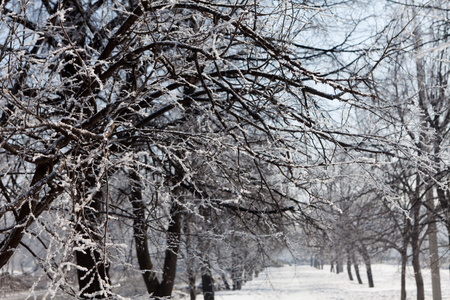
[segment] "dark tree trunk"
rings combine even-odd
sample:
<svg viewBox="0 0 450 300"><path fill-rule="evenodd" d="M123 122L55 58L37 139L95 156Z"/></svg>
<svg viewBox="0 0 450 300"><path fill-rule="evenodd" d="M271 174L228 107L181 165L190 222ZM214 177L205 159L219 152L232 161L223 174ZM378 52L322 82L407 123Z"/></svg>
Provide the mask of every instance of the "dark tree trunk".
<svg viewBox="0 0 450 300"><path fill-rule="evenodd" d="M209 263L205 263L202 267L202 287L204 300L214 300L214 284L211 272Z"/></svg>
<svg viewBox="0 0 450 300"><path fill-rule="evenodd" d="M242 288L242 279L236 278L237 279L233 280L233 290L241 290Z"/></svg>
<svg viewBox="0 0 450 300"><path fill-rule="evenodd" d="M417 293L417 300L423 300L425 299L424 286L423 277L421 272L420 257L420 252L418 248L417 250L417 246L414 246L412 250L413 251L412 258L412 262L414 273L416 285ZM414 240L414 238L411 239Z"/></svg>
<svg viewBox="0 0 450 300"><path fill-rule="evenodd" d="M223 272L222 271L221 276L222 279L226 290L230 290L231 289L227 279L226 276L227 275ZM255 273L255 277L259 276L258 275L256 271Z"/></svg>
<svg viewBox="0 0 450 300"><path fill-rule="evenodd" d="M86 224L79 224L76 228L77 233L84 238L82 240L90 240L90 242L86 244L85 242L81 241L76 245L79 250L74 251L78 267L77 272L81 299L89 299L93 298L98 299L103 299L107 298L109 293L106 287L110 283L109 278L109 268L106 259L100 249L100 245L98 243L102 238L91 228L87 229Z"/></svg>
<svg viewBox="0 0 450 300"><path fill-rule="evenodd" d="M351 258L349 254L347 257L347 272L350 280L353 281L353 278L351 268Z"/></svg>
<svg viewBox="0 0 450 300"><path fill-rule="evenodd" d="M101 190L94 193L91 201L83 206L83 207L77 214L77 224L75 228L77 234L81 237L76 244L75 256L79 267L77 271L80 294L80 299L106 299L109 295L109 268L107 259L104 255L102 243L104 242L104 234L98 229L107 226L101 216L98 212L101 211L103 194ZM98 181L102 180L94 171L81 177L78 183L79 194L84 198L77 199L77 203L81 204L86 201L85 197L90 197L83 192L96 186ZM86 165L85 170L89 169Z"/></svg>
<svg viewBox="0 0 450 300"><path fill-rule="evenodd" d="M417 291L417 300L424 300L425 298L424 285L423 278L421 270L420 257L420 211L421 205L420 201L416 200L413 204L411 209L413 217L412 220L413 223L411 227L411 237L412 259L412 263L413 267Z"/></svg>
<svg viewBox="0 0 450 300"><path fill-rule="evenodd" d="M97 249L93 248L85 248L84 251L76 251L76 256L77 264L79 267L77 271L78 277L78 281L81 293L80 295L81 299L106 299L108 296L108 292L105 286L109 284L109 280L108 267L101 252Z"/></svg>
<svg viewBox="0 0 450 300"><path fill-rule="evenodd" d="M192 269L188 270L188 278L189 286L190 300L195 300L196 298L197 293L196 286L196 278L195 274Z"/></svg>
<svg viewBox="0 0 450 300"><path fill-rule="evenodd" d="M231 275L232 275L233 289L234 290L241 290L242 286L242 268L240 267L239 263L234 260L233 261L233 265Z"/></svg>
<svg viewBox="0 0 450 300"><path fill-rule="evenodd" d="M192 237L190 231L190 222L192 222L190 214L184 214L183 229L185 238L186 258L185 256L186 266L186 270L188 278L190 298L190 300L195 300L197 295L196 284L196 273L194 267L194 254L192 248Z"/></svg>
<svg viewBox="0 0 450 300"><path fill-rule="evenodd" d="M171 217L167 231L167 244L166 248L164 264L163 269L163 275L161 283L157 291L154 295L157 297L170 297L173 289L176 273L176 269L179 249L181 228L181 213L179 205L175 201L172 205L170 213Z"/></svg>
<svg viewBox="0 0 450 300"><path fill-rule="evenodd" d="M253 278L253 265L251 264L245 264L244 269L244 282L247 282L252 280ZM319 268L320 266L320 261L319 263Z"/></svg>
<svg viewBox="0 0 450 300"><path fill-rule="evenodd" d="M99 184L103 185L105 179L100 176L99 167L94 163L86 163L78 170L71 170L75 178L79 178L76 182L79 198L75 200L82 209L77 214L77 223L75 229L77 233L83 240L77 239L75 254L78 266L77 271L81 299L109 299L109 268L104 249L105 235L101 228L106 232L107 221L97 212L101 211L103 199L102 191L97 188ZM86 27L82 10L76 0L68 0L63 3L68 12L65 16L64 24L67 29L66 33L72 44L82 48L85 46L85 39ZM64 66L60 74L64 77L65 95L66 99L74 97L73 87L82 84L85 79L80 72L84 54L76 55L70 51L66 53ZM72 105L67 109L88 118L97 112L95 101L91 98L80 106ZM75 157L87 157L91 149L84 147L80 147ZM89 194L92 189L97 190L89 202Z"/></svg>
<svg viewBox="0 0 450 300"><path fill-rule="evenodd" d="M374 287L373 276L371 268L371 266L370 259L367 263L366 261L366 268L368 280L369 287L372 288Z"/></svg>
<svg viewBox="0 0 450 300"><path fill-rule="evenodd" d="M356 260L355 255L353 255L352 258L354 266L356 278L357 278L359 284L363 284L360 274L359 269L358 262Z"/></svg>
<svg viewBox="0 0 450 300"><path fill-rule="evenodd" d="M157 291L159 284L157 277L153 269L153 265L151 259L148 246L147 234L146 215L145 216L146 206L142 198L142 193L139 175L135 171L131 171L130 177L133 181L131 185L131 199L130 199L133 209L133 213L135 217L133 223L133 230L135 242L135 249L138 262L148 293L151 294Z"/></svg>
<svg viewBox="0 0 450 300"><path fill-rule="evenodd" d="M422 194L421 188L423 181L422 175L416 174L416 185L414 197L410 199L411 203L411 212L412 216L411 235L412 261L417 289L417 300L425 300L424 286L420 263L420 233L421 229L420 220L420 212L422 205L421 192ZM425 78L426 78L423 59L416 55L416 77L418 88L418 97L421 108L425 110L428 108L423 104L426 103L427 93L425 85ZM418 153L420 156L424 152L429 152L430 150L429 146L431 145L430 137L422 132L419 137L419 149ZM414 33L414 43L417 51L420 51L422 43L422 33L419 27L417 27ZM424 115L421 115L420 119L421 123L427 122Z"/></svg>
<svg viewBox="0 0 450 300"><path fill-rule="evenodd" d="M357 278L359 284L363 284L363 282L360 275L359 268L358 264L356 263L354 263L355 274Z"/></svg>
<svg viewBox="0 0 450 300"><path fill-rule="evenodd" d="M401 296L400 300L406 300L406 275L407 257L407 253L405 248L405 251L402 251L401 254Z"/></svg>
<svg viewBox="0 0 450 300"><path fill-rule="evenodd" d="M322 255L320 254L317 255L316 264L316 268L319 269L323 269L323 264Z"/></svg>
<svg viewBox="0 0 450 300"><path fill-rule="evenodd" d="M400 252L401 258L401 291L400 300L406 300L407 295L406 290L406 270L408 258L408 246L410 242L410 234L411 224L406 215L403 215L403 220L404 226L402 229L402 247L399 252Z"/></svg>
<svg viewBox="0 0 450 300"><path fill-rule="evenodd" d="M371 263L370 258L365 248L362 248L361 250L361 254L365 264L369 287L372 288L374 287L373 276L371 268Z"/></svg>

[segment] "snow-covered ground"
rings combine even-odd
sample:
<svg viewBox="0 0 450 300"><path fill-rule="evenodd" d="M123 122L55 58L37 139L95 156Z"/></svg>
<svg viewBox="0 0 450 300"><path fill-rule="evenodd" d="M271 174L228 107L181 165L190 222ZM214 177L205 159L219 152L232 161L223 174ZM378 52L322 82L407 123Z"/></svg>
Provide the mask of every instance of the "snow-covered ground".
<svg viewBox="0 0 450 300"><path fill-rule="evenodd" d="M323 270L318 270L306 265L296 265L265 269L258 277L246 283L241 291L222 291L216 292L215 300L400 300L400 274L398 265L376 264L373 268L375 288L368 288L365 270L362 265L360 272L365 284L361 285L354 281L350 281L346 272L340 274L330 273L330 265L325 265ZM442 300L450 300L450 275L448 269L441 269ZM135 289L135 293L129 294L127 299L145 300L149 298L142 283L139 279L140 287L130 288L131 284L127 284L131 293ZM415 285L412 268L408 268L407 277L407 299L416 300ZM26 299L30 292L0 293L0 300L21 300ZM423 269L427 300L432 298L430 273L428 269ZM177 290L174 294L174 299L190 299L185 291ZM40 299L45 294L46 290L37 290L29 299ZM202 295L198 295L197 300L203 300ZM60 300L65 298L61 296L54 298Z"/></svg>
<svg viewBox="0 0 450 300"><path fill-rule="evenodd" d="M241 291L221 291L216 293L215 300L339 300L398 300L400 296L400 271L398 265L378 264L373 266L375 288L368 288L365 269L361 267L361 275L364 283L363 285L350 281L346 272L340 274L330 273L329 265L322 270L318 270L308 266L287 266L279 268L268 268L252 281L245 284ZM450 281L448 269L441 269L442 292L443 300L450 300ZM415 286L412 269L408 269L407 278L407 299L416 299ZM426 299L432 299L430 272L426 268L423 272L426 292ZM204 299L199 295L198 299Z"/></svg>

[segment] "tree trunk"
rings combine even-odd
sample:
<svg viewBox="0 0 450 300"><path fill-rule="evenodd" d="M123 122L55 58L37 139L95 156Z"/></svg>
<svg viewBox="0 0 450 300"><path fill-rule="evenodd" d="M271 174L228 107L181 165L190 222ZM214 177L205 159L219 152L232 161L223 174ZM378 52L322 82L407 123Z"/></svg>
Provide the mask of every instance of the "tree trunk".
<svg viewBox="0 0 450 300"><path fill-rule="evenodd" d="M205 262L202 267L202 287L204 300L214 300L214 284L210 268L209 262Z"/></svg>
<svg viewBox="0 0 450 300"><path fill-rule="evenodd" d="M188 278L189 286L190 300L196 300L197 291L196 288L196 278L195 274L192 269L189 269L188 272Z"/></svg>
<svg viewBox="0 0 450 300"><path fill-rule="evenodd" d="M242 269L240 265L240 261L238 262L236 257L235 256L233 260L232 273L231 271L233 286L233 290L241 290L242 286Z"/></svg>
<svg viewBox="0 0 450 300"><path fill-rule="evenodd" d="M405 247L402 252L401 250L401 293L400 297L401 296L400 300L406 300L406 275L407 257L407 251Z"/></svg>
<svg viewBox="0 0 450 300"><path fill-rule="evenodd" d="M99 230L103 227L105 231L106 224L102 219L98 212L101 211L103 196L101 189L96 191L89 203L84 203L89 196L84 191L95 187L100 180L94 172L83 175L78 183L79 194L82 198L77 199L77 203L84 204L82 208L77 214L77 222L75 230L80 237L76 242L75 253L78 268L77 273L81 299L104 299L108 298L110 294L109 289L110 280L109 279L109 268L107 260L102 250L105 237ZM89 169L86 165L85 170Z"/></svg>
<svg viewBox="0 0 450 300"><path fill-rule="evenodd" d="M103 252L101 252L99 243L102 237L91 227L90 228L85 224L79 224L75 227L77 232L82 238L76 245L75 255L77 263L77 273L81 299L89 299L93 298L98 299L103 299L108 298L109 293L108 288L109 282L109 267ZM89 219L87 223L91 222Z"/></svg>
<svg viewBox="0 0 450 300"><path fill-rule="evenodd" d="M408 246L410 242L410 231L411 227L410 226L410 222L405 214L403 216L403 222L404 226L401 231L402 233L402 247L399 252L400 252L401 258L401 299L399 300L406 300L407 295L406 290L406 270L408 258Z"/></svg>
<svg viewBox="0 0 450 300"><path fill-rule="evenodd" d="M411 209L412 211L413 217L412 221L415 222L412 224L411 237L412 258L412 262L416 284L417 292L417 300L424 300L425 298L423 277L422 275L420 261L420 209L421 205L420 201L416 200Z"/></svg>
<svg viewBox="0 0 450 300"><path fill-rule="evenodd" d="M336 261L336 273L338 274L342 272L343 270L342 266L342 262L340 259Z"/></svg>
<svg viewBox="0 0 450 300"><path fill-rule="evenodd" d="M353 254L352 258L354 266L355 272L355 274L357 278L359 284L363 284L360 274L359 269L358 262L356 260L355 254L354 256Z"/></svg>
<svg viewBox="0 0 450 300"><path fill-rule="evenodd" d="M422 276L420 263L419 252L417 249L413 249L412 262L415 277L417 292L417 300L423 300L425 299L424 286L423 278Z"/></svg>
<svg viewBox="0 0 450 300"><path fill-rule="evenodd" d="M441 300L442 298L440 277L439 262L438 244L437 237L437 233L436 218L434 214L434 208L433 190L431 187L427 193L428 217L428 237L429 241L430 263L431 275L433 300Z"/></svg>
<svg viewBox="0 0 450 300"><path fill-rule="evenodd" d="M420 188L422 184L423 177L417 173L416 178L416 188L414 197L411 204L412 222L413 220L411 237L412 257L412 262L414 270L417 290L417 300L425 300L423 277L421 272L420 259L420 210L422 205L420 196L421 192ZM416 26L413 34L416 57L416 78L418 89L418 101L420 107L425 113L428 109L426 85L426 75L425 71L424 60L421 56L417 55L421 50L423 44L421 26ZM418 155L422 155L422 152L430 152L430 137L422 131L419 137L420 142ZM420 121L423 125L427 123L426 117L423 113L420 117ZM412 13L416 13L414 7ZM414 25L419 25L415 23Z"/></svg>
<svg viewBox="0 0 450 300"><path fill-rule="evenodd" d="M369 287L372 288L374 287L373 276L371 268L371 263L370 258L364 246L361 249L361 254L365 264L367 274L368 282Z"/></svg>
<svg viewBox="0 0 450 300"><path fill-rule="evenodd" d="M190 221L189 214L184 214L184 227L183 227L185 239L186 255L185 259L186 263L186 269L188 277L189 288L190 296L190 300L195 300L197 295L196 284L196 276L194 268L194 260L192 248L192 243L190 230L189 223Z"/></svg>
<svg viewBox="0 0 450 300"><path fill-rule="evenodd" d="M173 289L176 273L177 262L180 242L181 224L181 213L180 208L176 201L174 201L171 208L170 214L171 218L167 231L167 244L166 248L164 264L163 269L163 275L161 283L157 291L154 295L157 297L170 297Z"/></svg>
<svg viewBox="0 0 450 300"><path fill-rule="evenodd" d="M148 293L151 294L157 291L159 284L156 274L153 269L153 265L151 259L148 246L147 234L146 215L145 217L146 205L142 198L142 193L139 174L133 170L130 175L130 179L132 179L131 188L131 197L130 199L133 209L134 218L133 223L133 230L135 242L135 249L138 262Z"/></svg>
<svg viewBox="0 0 450 300"><path fill-rule="evenodd" d="M347 260L347 269L348 275L350 280L353 281L353 278L351 270L351 258L349 254L348 253Z"/></svg>
<svg viewBox="0 0 450 300"><path fill-rule="evenodd" d="M366 265L366 269L367 273L369 287L372 288L374 287L373 276L371 268L371 264L369 259L365 264Z"/></svg>
<svg viewBox="0 0 450 300"><path fill-rule="evenodd" d="M244 265L244 282L247 282L252 280L253 272L253 268L252 264L247 263L245 264ZM320 267L320 260L319 262L319 269Z"/></svg>
<svg viewBox="0 0 450 300"><path fill-rule="evenodd" d="M231 289L227 279L226 276L227 275L223 272L222 271L221 276L222 279L226 290L230 290ZM258 275L258 272L255 272L255 277L259 276Z"/></svg>
<svg viewBox="0 0 450 300"><path fill-rule="evenodd" d="M102 253L97 249L93 247L84 247L83 251L75 251L78 269L77 270L79 287L80 287L80 299L104 299L108 298L108 290L106 286L110 284L109 280L108 267Z"/></svg>

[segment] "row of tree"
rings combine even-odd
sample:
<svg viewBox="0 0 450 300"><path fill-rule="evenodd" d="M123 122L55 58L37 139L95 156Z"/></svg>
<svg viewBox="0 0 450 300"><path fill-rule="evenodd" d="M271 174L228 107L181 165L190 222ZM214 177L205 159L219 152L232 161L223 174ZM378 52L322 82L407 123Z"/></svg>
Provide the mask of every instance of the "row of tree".
<svg viewBox="0 0 450 300"><path fill-rule="evenodd" d="M393 28L399 28L393 52L385 58L389 63L374 72L371 90L375 93L372 114L363 113L365 125L357 127L371 134L384 133L384 140L397 145L390 156L374 154L369 165L359 165L357 169L333 169L339 179L323 188L322 194L327 194L329 199L337 199L334 203L343 212L334 222L333 243L337 243L337 253L346 252L352 256L355 250L368 266L368 253L378 254L389 249L395 249L401 257L401 299L406 299L406 265L410 259L413 265L417 291L417 299L425 299L421 254L426 250L427 262L432 272L433 300L441 299L439 267L442 253L448 251L450 232L448 178L448 127L449 123L448 84L448 20L449 8L447 2L433 1L425 5L415 2L392 3L388 7L397 17ZM448 236L438 243L439 232ZM355 124L363 124L361 119L356 118ZM388 50L385 43L383 51ZM444 250L439 252L438 245Z"/></svg>
<svg viewBox="0 0 450 300"><path fill-rule="evenodd" d="M72 0L0 1L1 36L0 63L1 74L0 156L0 267L5 267L21 253L38 264L49 280L48 296L60 293L77 298L111 299L117 292L113 275L126 270L140 273L151 298L170 297L181 268L194 300L199 274L205 299L214 300L214 277L220 277L225 287L237 289L259 271L275 248L287 247L299 236L309 238L308 243L325 249L331 247L350 261L358 254L369 267L372 254L393 247L402 256L402 271L411 253L420 300L424 298L419 259L424 234L430 237L430 250L437 223L445 225L450 235L448 177L448 48L449 4L442 0L425 3L382 1L366 5L351 1L224 1ZM438 265L436 249L430 251L431 265ZM402 299L406 299L402 272ZM79 286L72 283L75 272Z"/></svg>

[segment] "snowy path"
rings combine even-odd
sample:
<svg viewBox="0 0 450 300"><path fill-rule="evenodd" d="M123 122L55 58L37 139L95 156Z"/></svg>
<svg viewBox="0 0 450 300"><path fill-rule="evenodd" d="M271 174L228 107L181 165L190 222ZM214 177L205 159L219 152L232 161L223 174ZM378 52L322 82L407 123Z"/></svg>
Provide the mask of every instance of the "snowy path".
<svg viewBox="0 0 450 300"><path fill-rule="evenodd" d="M397 266L383 264L373 265L375 288L368 288L365 276L365 269L361 267L361 274L364 284L360 285L356 282L350 282L346 273L337 274L329 272L329 266L325 266L323 270L317 270L308 266L287 266L280 268L270 268L261 273L259 277L250 282L246 283L241 291L222 291L216 293L216 300L338 300L398 300L400 293L400 274ZM442 290L443 300L450 300L450 287L449 274L448 270L441 270ZM407 298L412 300L416 298L413 274L410 269L407 276ZM424 271L424 276L426 292L426 299L432 299L431 292L431 281L428 269ZM203 299L200 295L197 299Z"/></svg>

